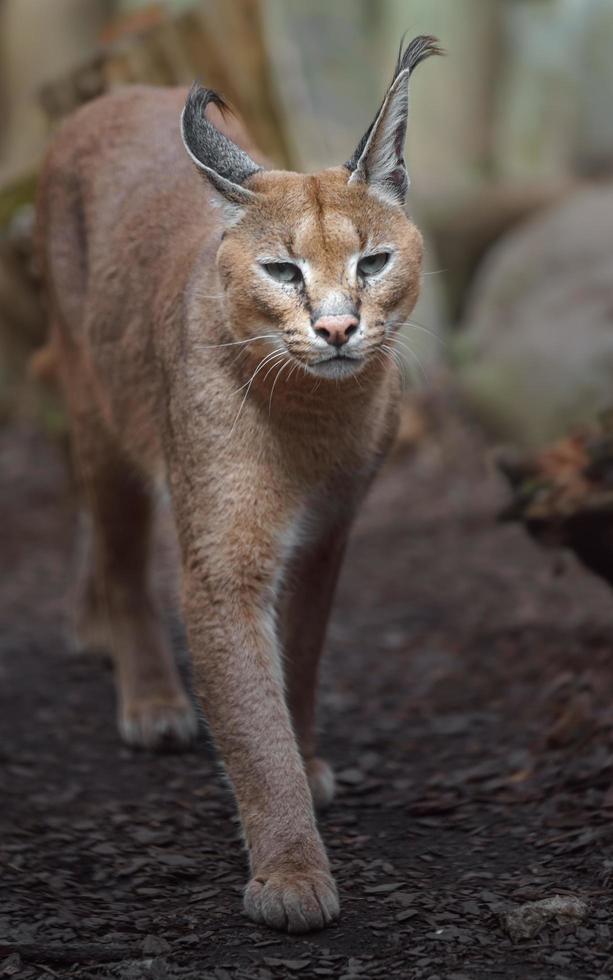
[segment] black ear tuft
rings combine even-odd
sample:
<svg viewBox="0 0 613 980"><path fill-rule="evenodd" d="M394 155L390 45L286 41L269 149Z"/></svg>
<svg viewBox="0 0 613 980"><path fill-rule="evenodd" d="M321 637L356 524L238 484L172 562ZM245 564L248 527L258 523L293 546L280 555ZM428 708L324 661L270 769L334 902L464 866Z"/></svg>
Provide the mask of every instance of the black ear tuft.
<svg viewBox="0 0 613 980"><path fill-rule="evenodd" d="M414 38L403 51L404 38L401 43L397 61L390 86L375 118L361 139L351 157L344 166L352 173L351 181L359 179L378 186L384 195L400 203L404 198L408 184L403 155L408 115L408 100L407 83L416 66L430 56L443 54L437 39L429 34Z"/></svg>
<svg viewBox="0 0 613 980"><path fill-rule="evenodd" d="M429 57L435 55L439 56L444 55L444 51L440 46L437 38L431 35L423 35L415 38L409 43L403 53L404 37L400 46L398 58L394 74L393 82L401 72L407 70L411 73L417 65Z"/></svg>
<svg viewBox="0 0 613 980"><path fill-rule="evenodd" d="M254 194L242 185L254 174L262 169L249 155L211 123L205 116L205 110L209 104L214 104L224 116L230 109L219 94L194 82L189 92L181 118L181 128L183 141L188 153L198 168L210 181L213 186L228 200L235 204L244 204L254 199Z"/></svg>

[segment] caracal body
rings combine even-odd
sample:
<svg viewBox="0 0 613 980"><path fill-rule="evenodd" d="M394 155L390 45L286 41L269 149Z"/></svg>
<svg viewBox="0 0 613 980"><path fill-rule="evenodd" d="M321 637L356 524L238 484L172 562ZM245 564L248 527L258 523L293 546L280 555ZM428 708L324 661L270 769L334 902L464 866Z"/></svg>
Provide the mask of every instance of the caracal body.
<svg viewBox="0 0 613 980"><path fill-rule="evenodd" d="M93 560L77 624L83 644L107 642L115 660L120 732L129 743L147 746L189 741L196 731L196 714L182 686L148 583L153 486L166 477L181 549L183 607L193 661L195 689L236 794L253 876L245 893L245 908L253 919L293 931L321 928L338 915L338 899L312 806L329 802L335 785L330 767L315 755L314 704L317 666L339 567L352 518L395 433L399 374L386 348L418 298L422 238L401 209L406 187L402 149L406 120L406 80L413 66L436 49L431 38L410 44L377 118L348 165L307 176L264 169L243 128L220 111L211 92L145 88L123 89L86 106L65 123L50 151L40 181L37 242L49 298L51 344L70 418L76 468L93 525ZM184 104L183 142L178 124Z"/></svg>

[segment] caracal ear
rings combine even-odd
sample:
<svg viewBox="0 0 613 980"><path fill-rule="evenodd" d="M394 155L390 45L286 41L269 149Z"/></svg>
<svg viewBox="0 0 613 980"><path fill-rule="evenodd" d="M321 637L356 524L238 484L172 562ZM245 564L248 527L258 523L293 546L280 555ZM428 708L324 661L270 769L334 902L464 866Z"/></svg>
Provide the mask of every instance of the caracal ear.
<svg viewBox="0 0 613 980"><path fill-rule="evenodd" d="M345 165L351 172L349 184L364 182L376 194L388 203L402 205L405 200L409 182L403 155L406 135L409 103L408 92L408 80L415 67L426 58L443 53L434 36L419 36L412 40L404 51L401 45L393 79L377 115L360 141L352 157Z"/></svg>
<svg viewBox="0 0 613 980"><path fill-rule="evenodd" d="M181 117L181 134L187 152L199 170L225 199L233 205L246 205L255 200L256 194L243 186L245 181L263 168L254 162L248 154L206 119L205 114L206 107L211 103L217 106L223 113L228 108L223 100L217 93L194 82L190 90Z"/></svg>

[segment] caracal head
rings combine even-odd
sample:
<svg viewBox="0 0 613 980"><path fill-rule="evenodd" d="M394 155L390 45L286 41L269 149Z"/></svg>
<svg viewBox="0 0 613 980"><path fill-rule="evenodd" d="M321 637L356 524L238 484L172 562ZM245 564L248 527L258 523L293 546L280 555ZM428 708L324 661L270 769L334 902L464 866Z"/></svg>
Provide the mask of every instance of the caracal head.
<svg viewBox="0 0 613 980"><path fill-rule="evenodd" d="M415 38L399 56L394 77L376 117L346 164L311 175L263 169L204 116L209 102L223 109L221 97L199 85L191 88L182 117L182 135L187 152L222 201L227 223L216 259L226 307L227 321L237 341L263 336L271 349L281 351L318 377L339 379L359 372L367 362L385 349L385 342L409 316L419 295L423 239L403 210L409 182L403 157L408 111L408 78L418 63L439 51L435 37Z"/></svg>

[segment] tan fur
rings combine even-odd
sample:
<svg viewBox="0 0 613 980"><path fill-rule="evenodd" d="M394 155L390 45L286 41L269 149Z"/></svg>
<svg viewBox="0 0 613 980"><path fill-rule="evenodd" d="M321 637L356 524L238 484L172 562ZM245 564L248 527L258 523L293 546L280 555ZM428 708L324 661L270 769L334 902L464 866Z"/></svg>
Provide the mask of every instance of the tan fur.
<svg viewBox="0 0 613 980"><path fill-rule="evenodd" d="M151 488L162 472L167 476L182 554L183 600L197 693L235 791L253 874L244 899L250 917L297 932L324 926L339 914L336 892L311 802L328 803L334 789L331 769L315 755L314 702L318 660L345 542L354 514L394 435L399 384L396 367L379 346L392 332L388 322L406 319L417 299L421 262L421 236L399 207L388 205L341 167L310 176L262 170L247 181L256 198L236 223L193 167L182 146L177 125L185 91L132 88L88 104L66 123L51 149L40 182L38 238L50 302L53 351L70 414L75 457L94 527L94 562L80 623L85 636L109 636L116 663L120 730L128 741L149 746L168 739L187 741L195 731L195 715L179 679L149 587L147 565L151 517ZM255 260L268 252L273 259L281 245L308 264L310 305L324 305L332 292L361 304L364 356L358 371L341 377L318 376L312 365L314 336L306 307L265 278ZM397 251L392 270L368 292L347 272L349 256L385 242ZM258 158L243 130L210 108L209 118ZM265 356L278 348L283 353L254 374ZM273 338L237 345L265 333Z"/></svg>

